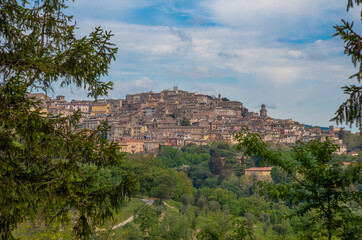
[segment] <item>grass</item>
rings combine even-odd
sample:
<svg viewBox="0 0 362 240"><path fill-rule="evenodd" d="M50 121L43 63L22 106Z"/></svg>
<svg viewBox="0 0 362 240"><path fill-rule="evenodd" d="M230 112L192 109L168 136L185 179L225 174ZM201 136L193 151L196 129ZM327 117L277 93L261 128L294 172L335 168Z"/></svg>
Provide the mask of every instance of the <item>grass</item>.
<svg viewBox="0 0 362 240"><path fill-rule="evenodd" d="M144 204L145 203L138 198L131 198L130 201L127 200L123 203L121 208L120 211L114 214L114 218L112 221L112 219L105 222L104 227L107 228L113 227L115 225L126 220L133 215L133 213L136 209Z"/></svg>
<svg viewBox="0 0 362 240"><path fill-rule="evenodd" d="M48 226L46 226L42 223L37 224L28 221L23 223L19 224L17 228L14 232L15 237L22 239L32 239L36 240L45 239L71 239L72 233L72 224L67 224L64 229L63 225L56 223L52 223ZM145 203L138 198L131 198L130 201L126 200L122 205L121 209L116 213L114 214L114 218L106 221L102 226L98 227L98 229L110 229L115 225L119 223L124 221L133 215L134 210ZM63 229L63 231L59 231L59 229ZM69 237L63 237L67 235Z"/></svg>
<svg viewBox="0 0 362 240"><path fill-rule="evenodd" d="M138 198L130 198L132 199L128 202L127 200L124 204L119 214L118 212L116 215L118 221L119 219L119 222L126 221L124 220L128 219L131 215L132 217L134 210L143 205L145 203Z"/></svg>
<svg viewBox="0 0 362 240"><path fill-rule="evenodd" d="M181 202L179 202L169 199L170 200L165 200L166 203L171 206L178 210L181 206Z"/></svg>

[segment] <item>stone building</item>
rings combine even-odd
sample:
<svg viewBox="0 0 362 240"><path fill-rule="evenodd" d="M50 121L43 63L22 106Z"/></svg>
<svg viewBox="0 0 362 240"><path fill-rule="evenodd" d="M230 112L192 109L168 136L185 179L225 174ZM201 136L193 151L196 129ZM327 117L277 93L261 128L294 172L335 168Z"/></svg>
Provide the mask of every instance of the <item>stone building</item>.
<svg viewBox="0 0 362 240"><path fill-rule="evenodd" d="M265 181L272 181L271 174L270 174L273 167L255 167L251 168L245 169L245 175L246 175L248 180Z"/></svg>
<svg viewBox="0 0 362 240"><path fill-rule="evenodd" d="M262 103L260 113L260 117L264 117L263 118L267 117L267 113L266 106L267 105L263 104Z"/></svg>
<svg viewBox="0 0 362 240"><path fill-rule="evenodd" d="M130 139L125 139L127 140L122 140L118 142L119 146L120 146L120 150L121 152L125 152L133 154L144 152L144 141L140 140Z"/></svg>

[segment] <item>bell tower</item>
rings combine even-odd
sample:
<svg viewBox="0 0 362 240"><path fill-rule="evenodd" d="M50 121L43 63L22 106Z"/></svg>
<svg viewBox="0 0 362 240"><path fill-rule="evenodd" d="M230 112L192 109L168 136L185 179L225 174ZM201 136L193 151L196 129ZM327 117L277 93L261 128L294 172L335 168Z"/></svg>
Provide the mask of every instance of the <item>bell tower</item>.
<svg viewBox="0 0 362 240"><path fill-rule="evenodd" d="M262 103L260 113L260 117L264 117L263 118L267 117L267 111L266 106L267 105L263 104Z"/></svg>

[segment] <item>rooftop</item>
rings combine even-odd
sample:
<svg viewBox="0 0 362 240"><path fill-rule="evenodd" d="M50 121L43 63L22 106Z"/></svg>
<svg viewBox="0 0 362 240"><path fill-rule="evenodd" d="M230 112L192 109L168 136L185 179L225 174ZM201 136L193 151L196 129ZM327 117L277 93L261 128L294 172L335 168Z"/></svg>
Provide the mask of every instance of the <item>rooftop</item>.
<svg viewBox="0 0 362 240"><path fill-rule="evenodd" d="M271 171L273 167L255 167L251 168L245 169L245 171Z"/></svg>

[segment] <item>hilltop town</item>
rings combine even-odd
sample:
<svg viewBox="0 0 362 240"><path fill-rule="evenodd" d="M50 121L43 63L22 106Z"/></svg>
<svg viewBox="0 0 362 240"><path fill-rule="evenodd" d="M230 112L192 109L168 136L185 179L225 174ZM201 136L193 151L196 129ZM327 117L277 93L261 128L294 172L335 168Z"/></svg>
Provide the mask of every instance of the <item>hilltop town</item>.
<svg viewBox="0 0 362 240"><path fill-rule="evenodd" d="M259 113L249 111L240 101L232 101L220 95L214 97L194 92L189 92L173 87L172 91L168 89L158 92L149 92L126 95L126 99L100 99L96 101L82 100L72 100L68 103L63 96L57 96L53 99L41 93L29 94L29 97L34 97L42 102L44 111L55 115L62 114L66 116L78 110L82 112L82 117L79 124L79 128L95 129L104 120L111 127L107 135L108 141L118 142L122 150L130 153L153 152L157 150L160 145L177 146L183 146L191 143L203 145L213 141L225 141L235 145L233 133L245 127L251 131L260 133L264 141L273 143L290 145L298 141L308 141L314 139L323 140L327 137L333 138L340 147L338 154L346 153L346 146L336 137L339 130L330 126L329 128L311 127L289 119L285 120L270 117L267 113L266 105L262 104Z"/></svg>

